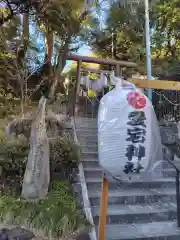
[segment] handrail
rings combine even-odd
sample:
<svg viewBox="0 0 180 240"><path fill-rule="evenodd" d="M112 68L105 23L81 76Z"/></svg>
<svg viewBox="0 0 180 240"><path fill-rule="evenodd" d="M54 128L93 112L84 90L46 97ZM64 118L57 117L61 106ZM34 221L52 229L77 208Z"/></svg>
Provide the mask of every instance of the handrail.
<svg viewBox="0 0 180 240"><path fill-rule="evenodd" d="M177 211L177 224L180 229L180 188L179 190L180 184L179 180L180 174L180 164L177 166L175 162L175 156L177 156L177 153L170 148L170 146L173 146L178 144L180 147L180 140L177 133L176 132L172 130L172 126L171 125L161 124L160 127L160 132L163 146L164 160L168 162L176 171L176 177L175 175L176 181L176 193ZM171 158L167 157L166 156L166 149L167 149L171 156ZM180 163L180 161L178 162Z"/></svg>
<svg viewBox="0 0 180 240"><path fill-rule="evenodd" d="M79 170L80 182L82 193L83 202L84 212L87 220L88 220L92 227L91 232L89 233L91 240L97 240L94 222L92 214L91 207L88 194L87 185L85 180L84 171L83 167L82 162L80 162L78 168ZM72 117L71 120L74 136L74 140L76 144L80 145L76 132L76 129L74 117Z"/></svg>
<svg viewBox="0 0 180 240"><path fill-rule="evenodd" d="M92 119L94 116L93 105L91 100L87 94L85 95L86 99L87 100L90 102L91 106L91 115ZM82 92L85 93L87 93L83 90L82 88ZM87 106L87 102L86 103L86 108Z"/></svg>
<svg viewBox="0 0 180 240"><path fill-rule="evenodd" d="M172 154L172 159L170 160L167 158L165 158L166 161L173 166L176 171L176 194L177 210L177 224L180 229L180 180L179 182L180 174L180 169L171 161L174 161L174 158L175 154L171 151L173 150L168 149ZM167 145L166 147L168 148Z"/></svg>

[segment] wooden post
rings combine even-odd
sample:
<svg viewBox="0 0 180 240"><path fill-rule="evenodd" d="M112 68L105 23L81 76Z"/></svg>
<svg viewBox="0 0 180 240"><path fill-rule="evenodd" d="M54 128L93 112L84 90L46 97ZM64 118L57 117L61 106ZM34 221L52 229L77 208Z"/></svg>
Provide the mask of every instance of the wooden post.
<svg viewBox="0 0 180 240"><path fill-rule="evenodd" d="M81 65L82 61L77 61L77 66L76 79L76 83L74 91L75 91L74 96L75 96L74 99L74 106L73 111L73 115L74 117L77 112L77 108L76 110L78 102L78 97L80 85L80 75Z"/></svg>
<svg viewBox="0 0 180 240"><path fill-rule="evenodd" d="M77 64L77 79L76 92L76 98L78 96L80 88L80 74L82 61L78 61Z"/></svg>
<svg viewBox="0 0 180 240"><path fill-rule="evenodd" d="M180 82L175 81L159 80L155 80L151 81L153 80L139 79L128 79L128 81L129 81L136 85L136 87L141 88L149 88L156 89L169 90L173 90L180 91Z"/></svg>
<svg viewBox="0 0 180 240"><path fill-rule="evenodd" d="M118 77L120 77L120 73L121 73L120 69L120 65L118 64L117 63L116 68L115 75Z"/></svg>
<svg viewBox="0 0 180 240"><path fill-rule="evenodd" d="M101 194L100 207L99 223L98 240L103 240L105 239L106 223L107 210L108 194L108 181L105 177L103 173L102 180Z"/></svg>

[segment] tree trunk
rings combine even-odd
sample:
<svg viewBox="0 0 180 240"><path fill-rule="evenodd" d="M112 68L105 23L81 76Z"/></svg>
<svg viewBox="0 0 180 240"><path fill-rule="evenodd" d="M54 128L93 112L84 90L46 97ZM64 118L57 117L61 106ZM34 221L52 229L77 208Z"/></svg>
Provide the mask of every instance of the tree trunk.
<svg viewBox="0 0 180 240"><path fill-rule="evenodd" d="M29 14L27 13L25 13L23 19L23 41L24 49L25 53L26 53L28 45L29 39Z"/></svg>
<svg viewBox="0 0 180 240"><path fill-rule="evenodd" d="M45 34L45 39L46 51L44 61L44 66L46 67L46 71L49 76L53 75L52 74L52 66L51 62L53 50L53 32L49 30L51 29L47 28Z"/></svg>
<svg viewBox="0 0 180 240"><path fill-rule="evenodd" d="M50 64L51 62L51 60L53 48L53 32L51 32L48 28L46 32L45 31L45 36L46 52L46 62L47 60Z"/></svg>
<svg viewBox="0 0 180 240"><path fill-rule="evenodd" d="M67 54L70 41L70 39L72 38L68 37L65 44L63 48L63 55L61 51L59 51L58 60L55 72L53 77L53 81L49 92L48 98L51 100L55 99L54 98L56 87L57 89L58 82L61 76L61 74L63 70L66 63L66 54Z"/></svg>
<svg viewBox="0 0 180 240"><path fill-rule="evenodd" d="M53 80L50 90L48 97L51 100L55 99L54 98L56 88L58 84L58 82L61 76L61 74L64 68L65 64L64 60L64 56L60 53L59 53L57 66L53 77Z"/></svg>
<svg viewBox="0 0 180 240"><path fill-rule="evenodd" d="M17 55L17 59L19 66L19 71L21 71L22 72L20 81L21 89L21 106L22 116L24 113L24 105L26 105L27 101L27 74L25 63L25 56L27 51L29 40L29 13L25 13L23 16L23 32L21 42L21 44L18 49Z"/></svg>
<svg viewBox="0 0 180 240"><path fill-rule="evenodd" d="M18 59L18 63L21 64L23 64L24 59L26 54L29 40L29 14L27 13L26 12L23 16L23 33L21 41L21 44L18 49L17 55Z"/></svg>

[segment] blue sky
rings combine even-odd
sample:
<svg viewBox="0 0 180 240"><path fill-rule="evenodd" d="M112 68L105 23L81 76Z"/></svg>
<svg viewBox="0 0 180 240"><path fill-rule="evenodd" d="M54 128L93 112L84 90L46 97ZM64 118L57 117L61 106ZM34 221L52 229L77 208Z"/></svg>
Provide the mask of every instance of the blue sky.
<svg viewBox="0 0 180 240"><path fill-rule="evenodd" d="M35 40L35 44L37 48L38 48L40 52L39 53L35 53L36 55L35 59L37 59L37 57L40 61L42 60L43 62L45 51L45 46L43 33L42 33L39 31L37 31L36 26L32 25L30 25L30 34L34 43ZM76 54L80 55L87 56L92 53L92 51L88 45L84 44L83 44L81 48L80 48ZM67 61L67 63L65 69L66 70L71 66L72 62L73 61ZM35 62L32 67L33 70L36 66L37 67ZM31 64L32 66L32 62L31 60Z"/></svg>
<svg viewBox="0 0 180 240"><path fill-rule="evenodd" d="M30 67L33 69L37 67L38 64L36 62L37 58L39 61L43 60L45 52L44 39L44 37L42 33L39 32L41 31L37 31L37 29L35 25L30 24L30 34L33 41L34 42L35 40L35 45L40 51L39 53L35 52L33 55L32 52L29 52L30 56L30 58L32 58L29 63L30 63ZM83 56L87 56L91 54L92 52L92 51L88 45L83 44L81 48L80 48L76 54L83 55ZM101 21L101 25L104 21L105 16L105 12L101 11L100 15L101 15L100 19ZM69 68L72 62L73 61L67 61L66 69ZM93 8L90 8L90 12L91 10L93 15L95 12L95 8L91 7ZM106 7L105 4L103 2L103 7L107 8ZM102 0L100 1L104 2ZM2 4L1 2L0 5Z"/></svg>
<svg viewBox="0 0 180 240"><path fill-rule="evenodd" d="M41 51L40 52L38 55L36 52L36 56L35 59L37 59L37 57L40 61L43 60L45 52L44 38L43 33L42 34L39 30L38 32L36 26L30 25L30 31L32 38L33 36L33 42L35 39L36 44L35 44L37 48ZM80 48L76 54L82 55L83 56L87 56L91 54L92 52L91 48L88 45L84 44L83 44L81 48ZM101 27L104 27L104 24L103 24L105 21L107 8L110 6L104 4L103 6L104 8L105 9L98 14L101 23ZM72 62L73 61L67 61L67 63L65 69L66 70L71 66ZM90 8L92 14L96 14L96 9L92 7L91 10ZM33 67L37 66L35 62L34 65L32 68L35 68ZM40 34L37 34L38 33Z"/></svg>
<svg viewBox="0 0 180 240"><path fill-rule="evenodd" d="M104 27L105 26L106 14L107 10L109 7L109 6L108 2L106 2L102 0L99 1L102 2L104 10L100 11L98 14L99 19L100 21L101 27ZM87 56L91 54L92 53L93 53L91 49L88 45L84 44L83 45L78 51L79 52L75 53L83 56ZM67 61L67 66L66 64L65 70L69 68L71 65L72 61ZM92 7L91 12L93 14L97 16L95 11L96 9Z"/></svg>
<svg viewBox="0 0 180 240"><path fill-rule="evenodd" d="M92 51L89 46L84 44L78 51L76 54L84 56L87 56L91 54L92 52ZM72 62L73 61L67 61L67 62L66 66L64 70L66 70L71 66Z"/></svg>

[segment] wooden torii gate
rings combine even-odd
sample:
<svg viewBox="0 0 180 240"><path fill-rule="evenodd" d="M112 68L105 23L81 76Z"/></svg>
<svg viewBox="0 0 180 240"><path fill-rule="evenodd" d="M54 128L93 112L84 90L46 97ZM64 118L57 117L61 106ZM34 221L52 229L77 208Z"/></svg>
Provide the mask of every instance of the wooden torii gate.
<svg viewBox="0 0 180 240"><path fill-rule="evenodd" d="M80 76L81 66L82 62L93 63L109 65L113 65L116 66L116 75L119 76L120 74L120 67L123 66L134 68L137 68L137 64L132 62L120 61L118 61L110 59L104 59L74 55L68 55L66 60L70 60L77 61L77 78L75 96L74 102L76 103L77 95L79 91L80 81ZM162 90L173 90L180 91L180 82L175 81L159 80L134 79L128 79L128 81L134 84L139 88L161 89ZM108 181L103 174L102 179L101 196L100 207L99 228L98 236L98 240L103 240L105 239L105 235L106 217L107 213L108 191Z"/></svg>
<svg viewBox="0 0 180 240"><path fill-rule="evenodd" d="M113 59L104 59L92 57L82 56L70 54L67 55L66 56L66 60L70 60L75 61L77 62L76 77L76 83L74 95L73 102L74 106L73 107L73 112L72 114L74 117L75 113L75 107L77 103L77 97L79 92L80 84L80 76L82 63L91 63L107 65L111 66L115 66L116 71L115 72L117 76L120 76L121 71L121 67L137 68L137 64L132 62L124 61L117 61Z"/></svg>
<svg viewBox="0 0 180 240"><path fill-rule="evenodd" d="M136 69L138 67L136 63L127 61L119 61L112 59L106 59L91 57L77 55L69 54L67 55L66 56L66 60L70 60L75 61L77 62L76 79L76 83L73 102L74 104L73 111L72 115L74 116L75 112L75 106L77 102L77 97L79 92L80 84L80 79L81 67L83 62L88 63L102 64L106 65L115 66L116 72L115 70L116 76L120 76L121 74L121 67L135 68ZM127 80L131 82L134 84L139 88L162 89L165 90L180 90L180 82L163 80L155 80L129 79Z"/></svg>

